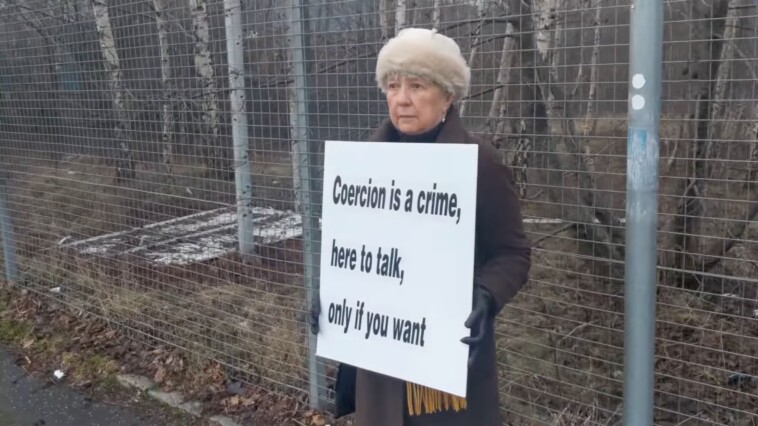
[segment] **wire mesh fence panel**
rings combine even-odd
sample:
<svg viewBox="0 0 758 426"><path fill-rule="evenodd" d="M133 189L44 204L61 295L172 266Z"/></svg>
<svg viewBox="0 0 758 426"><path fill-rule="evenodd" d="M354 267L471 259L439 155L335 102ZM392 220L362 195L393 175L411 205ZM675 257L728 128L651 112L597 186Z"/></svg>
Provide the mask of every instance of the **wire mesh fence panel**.
<svg viewBox="0 0 758 426"><path fill-rule="evenodd" d="M16 236L19 285L69 307L96 313L148 344L175 346L201 358L219 361L235 376L271 391L304 397L320 394L331 402L335 365L316 363L306 318L310 289L318 285L319 226L324 140L364 140L387 116L386 102L373 79L376 56L383 43L405 27L435 28L456 40L473 71L470 94L458 104L466 129L497 147L517 183L533 252L530 282L500 315L496 328L503 418L510 424L609 424L621 419L623 397L625 212L630 0L569 0L0 0L0 166L8 178L9 210ZM664 1L664 56L661 130L655 385L655 423L756 424L757 321L758 128L756 124L756 3L749 0Z"/></svg>

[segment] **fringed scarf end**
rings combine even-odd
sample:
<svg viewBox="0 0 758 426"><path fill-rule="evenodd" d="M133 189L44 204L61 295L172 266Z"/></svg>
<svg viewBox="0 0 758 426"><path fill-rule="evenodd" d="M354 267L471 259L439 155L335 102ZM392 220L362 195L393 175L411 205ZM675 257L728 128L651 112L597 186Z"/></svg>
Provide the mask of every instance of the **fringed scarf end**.
<svg viewBox="0 0 758 426"><path fill-rule="evenodd" d="M408 410L410 415L432 414L438 412L452 410L458 412L467 408L467 402L465 398L459 397L448 393L411 383L406 383L407 393Z"/></svg>

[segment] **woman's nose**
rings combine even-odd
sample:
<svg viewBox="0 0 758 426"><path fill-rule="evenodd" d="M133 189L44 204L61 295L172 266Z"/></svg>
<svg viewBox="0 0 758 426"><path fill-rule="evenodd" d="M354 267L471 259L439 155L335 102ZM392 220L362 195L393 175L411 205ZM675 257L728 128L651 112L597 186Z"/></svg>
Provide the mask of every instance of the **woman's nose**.
<svg viewBox="0 0 758 426"><path fill-rule="evenodd" d="M404 104L406 104L410 103L411 98L409 94L408 89L405 87L401 87L398 91L398 102Z"/></svg>

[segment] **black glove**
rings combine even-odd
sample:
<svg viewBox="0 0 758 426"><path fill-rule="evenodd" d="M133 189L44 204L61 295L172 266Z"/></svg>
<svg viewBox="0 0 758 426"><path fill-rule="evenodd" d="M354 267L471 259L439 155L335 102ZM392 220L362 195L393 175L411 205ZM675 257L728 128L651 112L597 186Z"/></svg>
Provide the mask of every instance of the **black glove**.
<svg viewBox="0 0 758 426"><path fill-rule="evenodd" d="M480 344L486 335L489 322L494 317L495 305L494 298L488 290L480 285L474 285L473 308L471 313L464 325L472 330L471 336L466 336L460 340L465 344L470 345L471 348L468 361L468 366L471 367L478 356L480 348Z"/></svg>
<svg viewBox="0 0 758 426"><path fill-rule="evenodd" d="M312 334L317 335L319 332L319 319L321 310L320 299L320 295L318 290L314 290L313 293L310 311L309 320L310 325Z"/></svg>

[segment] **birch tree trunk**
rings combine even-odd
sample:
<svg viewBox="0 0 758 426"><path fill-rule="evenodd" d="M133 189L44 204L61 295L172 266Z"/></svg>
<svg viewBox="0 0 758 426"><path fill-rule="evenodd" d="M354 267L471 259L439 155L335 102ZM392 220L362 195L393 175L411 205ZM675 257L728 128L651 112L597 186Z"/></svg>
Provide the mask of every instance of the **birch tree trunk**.
<svg viewBox="0 0 758 426"><path fill-rule="evenodd" d="M399 33L406 25L407 7L407 0L397 0L395 12L395 34Z"/></svg>
<svg viewBox="0 0 758 426"><path fill-rule="evenodd" d="M506 27L506 37L503 42L496 85L497 85L490 108L485 126L488 133L493 134L493 141L496 148L502 149L503 134L505 135L509 126L506 119L506 103L504 102L507 90L507 85L511 80L511 72L518 64L518 45L516 41L515 28L512 22L507 22ZM514 178L519 191L519 195L523 200L527 195L527 173L529 152L533 147L532 135L536 135L537 129L527 125L526 121L522 118L518 124L518 138L511 164L514 174Z"/></svg>
<svg viewBox="0 0 758 426"><path fill-rule="evenodd" d="M728 98L729 78L734 57L734 44L740 24L738 0L722 0L713 4L713 22L708 24L712 31L708 48L711 57L703 64L705 69L697 74L702 74L707 82L700 90L696 98L695 117L695 143L692 150L688 167L690 174L682 185L682 200L679 206L679 211L671 230L674 257L673 264L679 271L692 271L676 278L692 286L709 286L709 278L698 275L698 273L709 272L721 264L726 252L745 231L746 227L741 222L727 231L725 238L707 247L702 228L703 216L706 211L705 201L707 189L706 181L714 171L708 162L712 162L720 155L721 145L717 139L726 137L724 122L727 116L725 106ZM754 197L748 212L749 221L755 217L756 203L754 199L755 195L748 192L748 197ZM720 286L720 280L716 278L715 287Z"/></svg>
<svg viewBox="0 0 758 426"><path fill-rule="evenodd" d="M168 36L169 30L169 24L166 15L167 6L164 0L154 0L154 6L156 14L156 22L159 41L160 51L161 74L163 87L163 114L162 137L163 163L167 181L171 184L175 183L172 168L172 162L174 139L174 112L173 114L175 92L172 79L170 58L171 52L170 44Z"/></svg>
<svg viewBox="0 0 758 426"><path fill-rule="evenodd" d="M548 191L555 202L562 203L566 192L564 188L574 186L577 192L574 211L578 215L577 238L589 240L588 248L594 255L609 259L623 260L623 252L620 248L618 230L621 221L605 206L606 202L599 195L594 177L583 160L573 118L567 116L566 105L566 95L560 84L548 84L550 80L558 82L555 52L559 46L553 44L561 41L563 27L556 13L560 5L556 0L526 0L535 18L533 25L538 27L533 31L523 28L522 33L533 33L533 43L529 45L529 36L522 37L522 49L530 52L536 45L537 51L534 75L540 94L539 99L543 102L550 129L557 143L549 143L539 149L545 149L549 157L555 157L557 150L563 160L553 159L549 167L555 170L563 170L575 173L577 181L575 185L567 184L564 179L570 175L566 172L560 179L562 188L552 188ZM623 273L619 267L611 271L615 277ZM528 17L524 22L529 23Z"/></svg>
<svg viewBox="0 0 758 426"><path fill-rule="evenodd" d="M477 15L479 19L474 31L474 38L471 45L468 61L469 67L474 68L474 62L481 43L481 33L484 22L487 16L487 9L485 6L485 0L472 0L477 10ZM459 115L463 117L465 113L467 105L467 100L464 99L461 103Z"/></svg>
<svg viewBox="0 0 758 426"><path fill-rule="evenodd" d="M747 176L746 183L748 185L753 184L753 189L755 192L754 184L756 181L756 177L758 177L758 121L757 119L751 130L752 138L752 143L750 143L748 157L749 159Z"/></svg>
<svg viewBox="0 0 758 426"><path fill-rule="evenodd" d="M201 81L203 103L202 101L203 116L208 134L204 139L206 155L206 163L210 178L221 179L225 174L222 152L219 145L219 121L218 98L213 63L210 48L210 37L208 13L208 0L190 0L193 20L193 34L195 39L194 60L196 71Z"/></svg>
<svg viewBox="0 0 758 426"><path fill-rule="evenodd" d="M117 51L106 0L90 0L100 41L101 50L104 58L109 80L109 85L116 115L115 138L120 147L116 151L116 183L121 183L135 178L135 164L129 144L129 116L126 104L126 98L121 75L121 68L119 56Z"/></svg>
<svg viewBox="0 0 758 426"><path fill-rule="evenodd" d="M597 120L595 116L595 102L597 90L598 74L598 67L600 44L600 30L601 10L599 0L591 0L590 7L594 8L595 12L593 24L594 28L593 46L590 64L590 82L584 126L583 127L583 136L586 140L590 135L595 133L597 126Z"/></svg>
<svg viewBox="0 0 758 426"><path fill-rule="evenodd" d="M388 18L389 4L389 0L379 0L379 19L381 35L381 41L383 42L389 38L389 25Z"/></svg>
<svg viewBox="0 0 758 426"><path fill-rule="evenodd" d="M514 26L510 21L506 25L506 33L501 52L495 90L493 96L485 126L488 133L492 134L499 130L499 124L503 117L505 112L504 98L506 93L506 85L510 82L511 76L511 71L516 65L518 48L514 31Z"/></svg>
<svg viewBox="0 0 758 426"><path fill-rule="evenodd" d="M65 54L63 50L61 41L49 27L45 27L36 17L26 13L23 8L18 6L15 2L6 0L6 8L14 8L12 12L20 17L23 24L34 30L44 41L45 51L47 55L47 69L51 80L48 107L45 117L47 120L45 125L51 129L61 129L63 123L60 112L61 107L59 94L60 86L59 78L62 73L61 61L65 60ZM61 148L61 152L57 153L52 149L50 153L54 156L65 153L66 149L71 147L68 143L64 143ZM54 5L48 3L48 7L52 9Z"/></svg>
<svg viewBox="0 0 758 426"><path fill-rule="evenodd" d="M284 0L283 3L285 11L285 19L288 24L288 39L285 48L289 70L288 106L289 110L291 149L292 178L294 209L295 211L302 214L301 205L301 175L300 170L302 157L300 151L297 147L298 142L297 138L298 134L298 130L301 125L299 122L298 107L298 99L295 75L296 69L294 61L293 43L298 35L294 33L293 23L293 5L292 0ZM381 16L386 16L380 9Z"/></svg>
<svg viewBox="0 0 758 426"><path fill-rule="evenodd" d="M697 97L695 112L696 123L695 142L691 155L690 176L684 181L682 191L683 197L672 233L675 237L674 250L681 253L681 257L675 260L677 266L684 270L696 272L707 272L721 262L706 262L704 257L712 255L703 245L702 232L702 217L706 210L704 198L707 190L706 182L712 171L708 161L714 161L719 151L720 144L716 142L722 135L725 110L731 67L734 57L733 43L740 25L738 0L727 0L715 3L712 23L708 24L712 31L708 48L710 56L703 74L708 82L700 91ZM693 285L700 285L699 278L689 274L685 279ZM731 232L743 232L744 230L735 229Z"/></svg>
<svg viewBox="0 0 758 426"><path fill-rule="evenodd" d="M541 164L543 171L535 174L536 180L545 190L549 199L555 204L561 203L560 188L563 182L562 165L550 137L549 122L546 109L546 103L538 86L537 64L535 52L534 22L529 13L519 13L519 16L512 21L514 41L518 48L519 58L520 76L524 79L521 93L522 99L533 99L533 102L523 102L520 106L520 110L518 116L522 117L517 124L518 139L513 160L514 171L519 170L515 174L515 178L520 179L519 190L522 197L526 197L527 167L528 163ZM504 128L501 122L497 128Z"/></svg>
<svg viewBox="0 0 758 426"><path fill-rule="evenodd" d="M433 28L439 30L441 23L441 6L442 0L434 0L433 3L432 18Z"/></svg>

